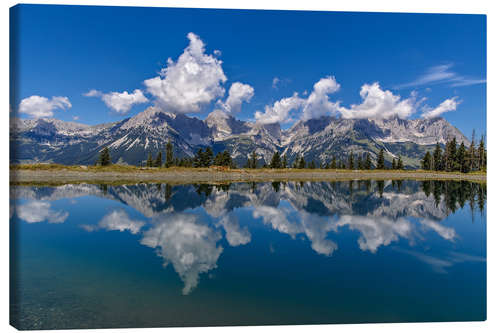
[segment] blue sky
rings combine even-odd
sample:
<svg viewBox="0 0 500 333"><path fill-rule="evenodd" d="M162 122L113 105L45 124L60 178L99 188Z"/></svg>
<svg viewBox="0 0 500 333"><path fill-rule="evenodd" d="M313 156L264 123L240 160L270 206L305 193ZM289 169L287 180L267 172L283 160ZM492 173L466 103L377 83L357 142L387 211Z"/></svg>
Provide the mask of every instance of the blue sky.
<svg viewBox="0 0 500 333"><path fill-rule="evenodd" d="M388 117L396 115L409 118L443 116L469 137L474 128L479 135L486 132L486 15L456 15L229 10L21 5L11 11L17 21L11 29L17 42L17 59L14 64L18 70L16 94L12 94L11 108L23 111L18 114L24 118L45 116L91 124L115 121L132 116L152 105L171 112L184 113L202 118L215 109L220 109L244 120L280 121L285 129L298 119L307 119L329 114L341 117Z"/></svg>

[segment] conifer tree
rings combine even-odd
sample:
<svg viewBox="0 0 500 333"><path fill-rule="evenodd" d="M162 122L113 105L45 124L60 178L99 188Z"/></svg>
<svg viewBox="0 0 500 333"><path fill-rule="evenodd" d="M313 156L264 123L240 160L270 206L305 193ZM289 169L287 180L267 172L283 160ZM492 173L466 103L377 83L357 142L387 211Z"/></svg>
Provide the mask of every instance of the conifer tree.
<svg viewBox="0 0 500 333"><path fill-rule="evenodd" d="M108 147L104 147L101 151L100 153L99 160L99 165L103 166L107 166L111 164L111 158Z"/></svg>
<svg viewBox="0 0 500 333"><path fill-rule="evenodd" d="M404 168L401 156L398 156L397 167L397 169L401 170L405 169Z"/></svg>
<svg viewBox="0 0 500 333"><path fill-rule="evenodd" d="M277 169L281 168L282 165L279 153L277 152L274 153L269 166L271 167L269 168Z"/></svg>
<svg viewBox="0 0 500 333"><path fill-rule="evenodd" d="M308 163L308 168L311 169L315 169L316 167L315 161L313 160Z"/></svg>
<svg viewBox="0 0 500 333"><path fill-rule="evenodd" d="M354 168L354 157L352 151L351 151L348 158L348 168L351 170L355 169Z"/></svg>
<svg viewBox="0 0 500 333"><path fill-rule="evenodd" d="M437 145L436 146L433 155L433 170L438 171L442 171L444 167L443 165L442 156L442 150L440 145L439 142L435 144Z"/></svg>
<svg viewBox="0 0 500 333"><path fill-rule="evenodd" d="M480 142L478 149L478 151L479 167L478 165L479 170L485 171L486 169L486 151L485 147L484 136L482 136Z"/></svg>
<svg viewBox="0 0 500 333"><path fill-rule="evenodd" d="M213 157L213 152L210 146L208 146L205 151L205 152L202 153L201 158L201 166L204 167L209 167L212 165Z"/></svg>
<svg viewBox="0 0 500 333"><path fill-rule="evenodd" d="M364 163L364 169L367 170L371 170L372 168L372 163L370 153L367 153L366 156Z"/></svg>
<svg viewBox="0 0 500 333"><path fill-rule="evenodd" d="M397 169L397 163L395 158L393 156L392 163L392 169L395 170Z"/></svg>
<svg viewBox="0 0 500 333"><path fill-rule="evenodd" d="M300 169L304 169L306 167L306 163L304 158L305 157L301 156L298 164L298 168Z"/></svg>
<svg viewBox="0 0 500 333"><path fill-rule="evenodd" d="M157 155L155 160L153 164L154 167L161 167L162 163L162 154L160 150Z"/></svg>
<svg viewBox="0 0 500 333"><path fill-rule="evenodd" d="M362 157L361 153L359 153L357 159L357 169L359 170L363 170L364 168Z"/></svg>
<svg viewBox="0 0 500 333"><path fill-rule="evenodd" d="M152 155L149 151L147 160L146 165L147 167L151 167L153 166L153 162Z"/></svg>
<svg viewBox="0 0 500 333"><path fill-rule="evenodd" d="M464 144L463 141L460 145L458 151L457 149L456 161L458 165L458 171L463 172L468 172L468 169L466 163L466 156L467 152Z"/></svg>
<svg viewBox="0 0 500 333"><path fill-rule="evenodd" d="M421 162L421 166L423 170L431 170L432 166L432 159L431 155L429 151L427 151L424 157Z"/></svg>
<svg viewBox="0 0 500 333"><path fill-rule="evenodd" d="M199 148L196 155L195 156L193 162L193 167L198 168L202 167L203 166L202 162L203 160L203 156L204 154L202 149L200 148Z"/></svg>
<svg viewBox="0 0 500 333"><path fill-rule="evenodd" d="M334 156L333 155L332 160L330 164L330 168L332 169L336 169L337 167L336 157Z"/></svg>
<svg viewBox="0 0 500 333"><path fill-rule="evenodd" d="M224 150L222 154L222 165L224 166L231 167L233 166L233 162L230 153L226 150Z"/></svg>
<svg viewBox="0 0 500 333"><path fill-rule="evenodd" d="M174 165L173 144L172 146L172 144L170 139L169 139L167 144L166 145L166 155L165 167L170 167Z"/></svg>
<svg viewBox="0 0 500 333"><path fill-rule="evenodd" d="M377 157L377 164L376 168L379 169L383 169L385 168L384 161L384 152L383 148L381 148Z"/></svg>
<svg viewBox="0 0 500 333"><path fill-rule="evenodd" d="M284 169L288 168L288 162L286 154L284 154L282 160L282 166L280 166Z"/></svg>
<svg viewBox="0 0 500 333"><path fill-rule="evenodd" d="M256 151L253 151L251 156L250 163L250 168L255 169L257 168L257 158Z"/></svg>

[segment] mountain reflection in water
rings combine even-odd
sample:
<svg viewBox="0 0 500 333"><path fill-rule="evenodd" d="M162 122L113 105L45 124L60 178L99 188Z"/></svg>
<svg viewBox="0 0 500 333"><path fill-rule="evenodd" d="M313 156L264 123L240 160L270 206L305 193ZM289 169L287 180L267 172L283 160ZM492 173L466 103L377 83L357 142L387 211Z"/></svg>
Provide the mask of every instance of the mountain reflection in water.
<svg viewBox="0 0 500 333"><path fill-rule="evenodd" d="M456 229L461 225L453 222L455 212L467 213L466 220L473 225L485 225L486 185L468 182L434 181L361 181L333 182L289 182L180 185L158 184L143 184L115 186L86 184L51 187L19 186L11 187L11 220L26 226L44 222L55 227L68 223L87 235L106 235L108 231L120 231L115 236L124 239L127 234L142 247L153 249L165 266L171 265L183 284L181 292L186 298L195 291L202 280L213 277L216 272L231 267L228 263L218 266L224 252L231 258L234 250L260 244L266 239L269 254L276 255L276 251L300 251L284 240L305 245L304 249L294 255L299 263L319 257L335 259L340 270L343 262L334 258L356 258L363 254L374 256L385 247L394 255L412 258L437 275L447 274L458 264L485 263L485 245L474 238L474 245L460 245L473 236ZM231 264L236 268L238 261L251 263L263 255L247 251L237 252L241 257ZM94 209L84 200L96 200L103 207ZM273 322L258 320L254 323ZM387 262L389 272L391 263Z"/></svg>

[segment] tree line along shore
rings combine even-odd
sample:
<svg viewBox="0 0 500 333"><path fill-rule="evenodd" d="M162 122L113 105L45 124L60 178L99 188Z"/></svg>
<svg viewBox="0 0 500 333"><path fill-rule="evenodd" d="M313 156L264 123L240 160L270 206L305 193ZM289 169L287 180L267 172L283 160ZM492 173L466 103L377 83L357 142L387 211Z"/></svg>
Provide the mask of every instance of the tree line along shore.
<svg viewBox="0 0 500 333"><path fill-rule="evenodd" d="M349 152L346 159L338 158L333 154L330 161L322 164L316 163L314 159L306 161L300 153L293 161L289 161L286 154L281 155L276 151L268 165L265 161L259 164L260 159L256 151L253 151L243 167L245 169L320 169L369 170L406 170L401 156L393 157L390 166L385 159L386 151L382 147L377 154L376 162L372 162L371 154L366 152L356 154ZM467 149L463 142L458 146L455 138L447 141L443 149L439 143L436 144L433 152L427 151L421 162L421 169L428 171L453 172L467 173L477 171L486 171L486 152L483 136L477 148L473 139ZM223 167L230 169L238 169L229 152L225 150L214 155L213 150L208 146L204 150L200 148L194 157L185 157L179 158L174 155L174 147L169 139L165 149L165 158L160 150L154 158L150 152L144 165L149 168L169 168L174 167L197 168L208 168L212 166ZM95 166L108 166L112 164L109 149L105 146L101 151Z"/></svg>
<svg viewBox="0 0 500 333"><path fill-rule="evenodd" d="M286 155L280 156L279 152L274 153L269 164L259 164L259 159L256 152L252 152L243 168L237 168L227 149L214 155L212 148L199 149L196 155L192 158L175 158L172 142L168 142L165 148L165 158L163 158L163 151L159 151L154 159L150 152L144 166L113 164L108 147L102 149L98 158L93 166L79 165L66 165L42 163L38 164L21 164L11 165L12 178L21 178L28 180L34 177L29 171L43 172L47 176L47 172L56 171L66 171L66 178L88 179L81 173L100 173L102 178L104 173L113 178L112 174L132 174L128 178L147 179L151 180L151 176L143 176L154 172L156 179L169 181L172 175L176 177L194 177L199 180L219 179L225 181L251 179L321 179L370 177L377 178L448 179L457 179L486 181L486 151L483 137L477 147L472 139L470 146L466 149L464 143L458 144L454 138L445 143L444 150L438 142L435 147L433 152L427 152L421 162L421 169L413 170L405 168L401 157L393 158L390 166L386 162L384 149L380 149L373 163L369 153L354 155L351 151L345 160L337 159L334 155L329 162L319 165L313 160L307 162L302 155L298 155L293 162L289 162ZM214 177L214 173L225 173L230 175ZM16 171L23 171L22 177L16 176ZM172 174L162 176L157 174Z"/></svg>

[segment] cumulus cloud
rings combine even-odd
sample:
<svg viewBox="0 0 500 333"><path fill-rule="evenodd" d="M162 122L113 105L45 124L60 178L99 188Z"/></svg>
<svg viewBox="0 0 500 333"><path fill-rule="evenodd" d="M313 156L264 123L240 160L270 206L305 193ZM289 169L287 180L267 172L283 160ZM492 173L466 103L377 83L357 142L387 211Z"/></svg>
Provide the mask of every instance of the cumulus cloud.
<svg viewBox="0 0 500 333"><path fill-rule="evenodd" d="M141 221L131 219L124 210L114 210L108 214L103 217L97 225L82 225L81 227L88 231L94 231L98 229L105 229L110 231L114 231L113 230L122 232L127 230L133 234L137 234L144 225L145 223Z"/></svg>
<svg viewBox="0 0 500 333"><path fill-rule="evenodd" d="M255 116L256 122L267 124L279 122L289 122L294 120L290 113L294 110L298 110L302 111L301 119L306 120L314 118L318 118L322 116L335 114L338 108L338 102L334 103L330 101L328 95L337 91L340 89L340 84L337 83L334 76L328 76L320 80L313 85L313 90L307 98L301 98L296 91L291 97L284 98L276 102L272 105L267 105L264 112L256 111Z"/></svg>
<svg viewBox="0 0 500 333"><path fill-rule="evenodd" d="M19 218L29 223L36 223L46 221L50 223L62 223L66 220L70 213L60 210L53 210L49 202L37 200L34 200L22 205L16 206L16 212Z"/></svg>
<svg viewBox="0 0 500 333"><path fill-rule="evenodd" d="M180 213L182 214L170 214L158 218L152 228L145 231L141 244L157 249L158 253L164 260L165 265L171 263L178 274L184 283L183 294L187 295L198 285L199 275L209 271L217 267L217 261L224 248L216 244L221 238L221 234L199 220L199 216L192 214Z"/></svg>
<svg viewBox="0 0 500 333"><path fill-rule="evenodd" d="M140 89L135 89L131 94L126 91L120 92L115 92L103 93L97 90L93 89L83 95L89 97L97 97L101 98L108 108L120 114L126 114L132 107L134 105L148 102L148 100Z"/></svg>
<svg viewBox="0 0 500 333"><path fill-rule="evenodd" d="M241 111L241 106L243 102L249 102L254 95L254 88L248 84L244 84L239 82L235 82L230 87L228 96L225 102L219 101L218 103L222 110L230 114L235 115Z"/></svg>
<svg viewBox="0 0 500 333"><path fill-rule="evenodd" d="M363 100L361 104L355 105L351 105L350 108L340 107L339 111L342 117L350 119L357 118L373 118L377 119L384 118L391 118L396 116L403 119L406 119L416 111L417 101L414 93L409 99L403 99L399 96L394 94L388 90L382 90L378 82L371 84L364 84L360 91L360 95Z"/></svg>
<svg viewBox="0 0 500 333"><path fill-rule="evenodd" d="M289 122L294 120L290 115L290 111L300 109L304 104L304 99L300 98L296 92L294 95L290 97L284 98L280 100L275 102L272 106L267 105L264 112L257 111L255 114L255 118L257 122L265 124L278 123L276 122L284 123Z"/></svg>
<svg viewBox="0 0 500 333"><path fill-rule="evenodd" d="M211 55L205 53L205 46L202 40L198 36L191 32L187 36L190 42L188 46L175 62L170 57L167 62L167 67L161 69L159 76L144 81L147 91L156 98L155 102L160 107L169 112L184 113L200 112L202 107L215 99L224 95L225 91L222 85L227 79L222 68L222 61Z"/></svg>
<svg viewBox="0 0 500 333"><path fill-rule="evenodd" d="M23 99L20 103L19 108L19 112L27 115L33 118L41 118L52 117L54 113L54 110L59 109L65 110L71 108L72 105L67 97L55 96L50 99L42 96L34 95Z"/></svg>
<svg viewBox="0 0 500 333"><path fill-rule="evenodd" d="M421 117L426 119L438 117L442 115L444 113L452 111L455 111L457 107L460 103L460 101L456 100L459 98L455 96L455 97L448 99L447 99L440 104L440 105L433 109L429 108L426 108L422 114Z"/></svg>
<svg viewBox="0 0 500 333"><path fill-rule="evenodd" d="M330 101L328 95L338 91L341 85L337 83L334 76L329 76L321 79L313 85L313 90L305 102L302 115L302 119L305 120L317 118L324 116L334 115L337 111L339 107L339 102L334 103Z"/></svg>

